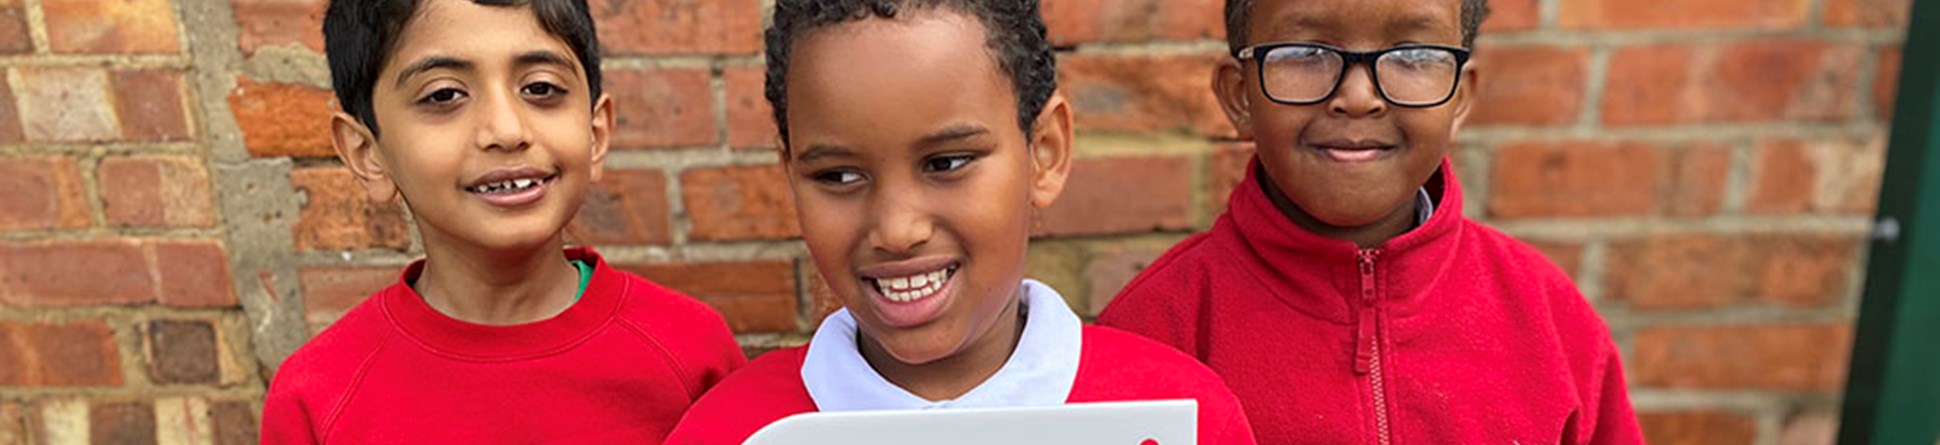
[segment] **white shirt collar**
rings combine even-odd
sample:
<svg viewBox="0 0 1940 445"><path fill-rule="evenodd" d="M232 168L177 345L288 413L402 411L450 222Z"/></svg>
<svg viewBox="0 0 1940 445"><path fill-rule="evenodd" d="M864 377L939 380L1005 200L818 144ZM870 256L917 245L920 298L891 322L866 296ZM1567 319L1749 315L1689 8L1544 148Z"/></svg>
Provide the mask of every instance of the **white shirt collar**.
<svg viewBox="0 0 1940 445"><path fill-rule="evenodd" d="M801 373L806 388L819 410L824 412L878 410L1053 406L1065 404L1075 380L1082 346L1082 322L1055 290L1035 280L1025 279L1021 287L1021 310L1026 311L1025 325L1016 349L999 371L964 395L953 400L931 401L921 398L886 380L867 363L857 348L857 327L851 314L844 308L826 318L816 331L809 345Z"/></svg>
<svg viewBox="0 0 1940 445"><path fill-rule="evenodd" d="M1435 204L1431 196L1425 187L1418 188L1417 199L1418 203L1417 214L1417 226L1426 224L1431 218L1435 210Z"/></svg>

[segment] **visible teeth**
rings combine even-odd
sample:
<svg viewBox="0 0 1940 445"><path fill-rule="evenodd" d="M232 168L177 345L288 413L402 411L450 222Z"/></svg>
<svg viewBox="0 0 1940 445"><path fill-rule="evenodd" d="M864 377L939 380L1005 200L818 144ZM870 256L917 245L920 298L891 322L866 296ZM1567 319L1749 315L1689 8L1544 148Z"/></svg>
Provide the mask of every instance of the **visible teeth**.
<svg viewBox="0 0 1940 445"><path fill-rule="evenodd" d="M930 275L919 275L911 278L909 285L913 287L924 287L930 282Z"/></svg>
<svg viewBox="0 0 1940 445"><path fill-rule="evenodd" d="M471 190L484 193L497 193L511 191L521 191L543 183L543 179L515 179L485 184L472 187Z"/></svg>
<svg viewBox="0 0 1940 445"><path fill-rule="evenodd" d="M917 300L931 295L941 290L953 271L945 269L924 274L903 277L874 279L875 285L880 293L889 300L899 302L905 302Z"/></svg>

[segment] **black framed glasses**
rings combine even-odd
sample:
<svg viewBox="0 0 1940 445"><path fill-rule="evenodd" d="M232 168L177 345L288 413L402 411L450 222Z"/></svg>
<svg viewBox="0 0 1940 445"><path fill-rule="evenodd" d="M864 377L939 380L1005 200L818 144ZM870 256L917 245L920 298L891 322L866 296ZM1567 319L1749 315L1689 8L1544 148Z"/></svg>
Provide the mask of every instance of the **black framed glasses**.
<svg viewBox="0 0 1940 445"><path fill-rule="evenodd" d="M1356 52L1314 43L1289 42L1256 45L1240 49L1233 56L1242 61L1255 60L1263 93L1273 102L1290 105L1312 105L1328 100L1336 93L1349 68L1358 65L1366 65L1377 90L1385 101L1396 106L1415 108L1440 106L1451 99L1460 82L1461 69L1469 60L1471 52L1463 48L1435 45L1404 45L1371 52Z"/></svg>

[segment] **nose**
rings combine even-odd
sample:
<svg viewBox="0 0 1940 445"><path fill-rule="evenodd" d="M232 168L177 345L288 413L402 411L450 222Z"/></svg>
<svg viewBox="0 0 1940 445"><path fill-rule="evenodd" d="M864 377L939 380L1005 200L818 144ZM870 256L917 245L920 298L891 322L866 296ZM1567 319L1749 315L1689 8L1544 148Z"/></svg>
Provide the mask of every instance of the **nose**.
<svg viewBox="0 0 1940 445"><path fill-rule="evenodd" d="M477 129L475 137L476 146L484 150L519 151L529 148L530 142L525 113L519 106L517 99L507 94L482 94L477 99Z"/></svg>
<svg viewBox="0 0 1940 445"><path fill-rule="evenodd" d="M1329 113L1354 118L1362 118L1381 114L1388 110L1388 103L1382 98L1372 74L1372 68L1363 65L1349 66L1328 105Z"/></svg>
<svg viewBox="0 0 1940 445"><path fill-rule="evenodd" d="M930 240L934 232L934 219L917 184L885 184L889 187L878 187L876 203L870 207L872 226L870 238L872 248L880 252L898 256L910 255Z"/></svg>

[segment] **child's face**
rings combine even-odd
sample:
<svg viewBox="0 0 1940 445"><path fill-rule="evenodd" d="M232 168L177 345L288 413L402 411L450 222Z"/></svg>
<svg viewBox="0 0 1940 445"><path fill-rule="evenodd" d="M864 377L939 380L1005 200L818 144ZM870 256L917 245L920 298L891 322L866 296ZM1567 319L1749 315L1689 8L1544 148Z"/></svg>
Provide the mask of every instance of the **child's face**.
<svg viewBox="0 0 1940 445"><path fill-rule="evenodd" d="M869 19L818 29L796 41L786 81L790 133L785 163L807 245L817 267L854 316L866 338L903 364L920 365L951 357L992 337L993 328L1015 327L1016 307L1034 209L1054 201L1068 167L1069 111L1056 97L1029 136L1017 126L1017 106L1010 84L986 48L984 31L978 21L947 11L915 11L893 20Z"/></svg>
<svg viewBox="0 0 1940 445"><path fill-rule="evenodd" d="M1438 167L1466 115L1476 78L1473 64L1466 66L1447 103L1425 108L1401 107L1383 100L1365 64L1351 64L1332 96L1313 105L1287 105L1271 101L1261 87L1259 60L1229 61L1215 74L1214 89L1242 138L1254 139L1261 162L1274 187L1310 218L1332 228L1350 228L1392 223L1399 218L1411 218L1416 191ZM1288 42L1312 42L1353 51L1376 51L1410 43L1461 47L1460 0L1260 0L1251 12L1249 44ZM1392 91L1400 82L1389 83Z"/></svg>
<svg viewBox="0 0 1940 445"><path fill-rule="evenodd" d="M411 209L427 242L480 247L489 251L542 246L555 241L580 204L587 186L599 178L612 120L611 102L602 96L593 109L584 70L565 42L543 30L529 8L477 5L468 0L426 0L403 31L373 90L373 106L381 137L373 142L367 129L341 113L333 126L340 155L365 182L374 199L385 200L401 193Z"/></svg>

